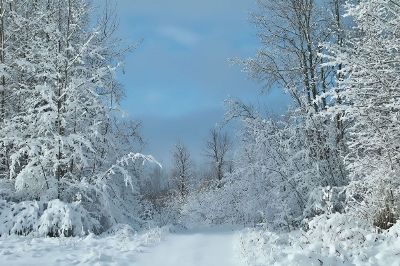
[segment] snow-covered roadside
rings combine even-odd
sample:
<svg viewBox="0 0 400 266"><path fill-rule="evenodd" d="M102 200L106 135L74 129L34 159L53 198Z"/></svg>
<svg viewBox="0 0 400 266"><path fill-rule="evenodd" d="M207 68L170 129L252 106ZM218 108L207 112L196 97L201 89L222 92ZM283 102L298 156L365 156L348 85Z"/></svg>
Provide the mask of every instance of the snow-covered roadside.
<svg viewBox="0 0 400 266"><path fill-rule="evenodd" d="M334 214L330 216L323 215L314 219L310 223L310 231L302 231L298 230L287 233L279 233L263 229L247 229L242 232L239 243L240 247L238 251L246 265L253 266L292 265L301 266L321 265L334 266L342 265L349 266L396 266L400 265L400 223L395 224L391 229L380 233L374 228L368 224L351 220L343 214Z"/></svg>
<svg viewBox="0 0 400 266"><path fill-rule="evenodd" d="M91 235L84 238L43 238L21 237L4 237L0 238L0 265L14 266L25 265L38 265L42 266L53 265L135 265L140 265L135 263L138 253L142 252L161 241L167 233L167 229L153 229L141 234L136 234L127 227L121 227L106 235L99 236Z"/></svg>

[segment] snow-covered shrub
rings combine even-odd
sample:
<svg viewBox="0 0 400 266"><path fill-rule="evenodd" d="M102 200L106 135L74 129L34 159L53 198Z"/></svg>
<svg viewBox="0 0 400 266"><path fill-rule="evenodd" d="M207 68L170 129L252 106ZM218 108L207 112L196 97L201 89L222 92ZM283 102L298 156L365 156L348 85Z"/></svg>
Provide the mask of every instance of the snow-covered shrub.
<svg viewBox="0 0 400 266"><path fill-rule="evenodd" d="M346 214L335 213L330 215L325 214L317 217L310 221L308 231L293 231L289 233L281 233L263 229L250 229L243 231L238 243L239 251L244 261L251 265L257 266L266 265L358 265L362 266L367 265L373 266L382 265L398 265L400 261L398 254L400 250L400 224L395 224L392 228L379 234L379 230L367 222Z"/></svg>
<svg viewBox="0 0 400 266"><path fill-rule="evenodd" d="M41 207L39 203L31 201L26 201L19 203L8 202L4 200L0 200L0 236L9 235L27 235L31 233L37 229L38 221L40 217Z"/></svg>
<svg viewBox="0 0 400 266"><path fill-rule="evenodd" d="M304 232L302 240L303 244L311 244L320 243L321 248L325 248L334 249L334 255L339 256L342 260L349 259L345 256L358 256L357 252L361 247L366 246L367 236L379 237L378 232L372 225L362 220L360 220L347 214L341 214L337 213L335 214L326 214L316 217L309 222L309 227L308 231Z"/></svg>
<svg viewBox="0 0 400 266"><path fill-rule="evenodd" d="M14 183L12 180L6 179L0 179L0 199L8 200L12 199L15 195L15 190Z"/></svg>
<svg viewBox="0 0 400 266"><path fill-rule="evenodd" d="M382 229L388 229L394 224L395 224L399 216L400 192L399 187L394 185L395 180L394 178L394 182L388 181L388 176L384 173L387 169L382 169L380 177L372 177L373 173L372 172L366 177L360 180L354 180L347 186L346 199L346 207L347 211Z"/></svg>
<svg viewBox="0 0 400 266"><path fill-rule="evenodd" d="M145 234L140 235L141 242L145 245L152 245L152 244L161 242L169 232L169 228L164 226L165 227L158 227L147 230Z"/></svg>
<svg viewBox="0 0 400 266"><path fill-rule="evenodd" d="M234 208L234 203L230 202L230 198L226 197L229 194L222 193L217 189L211 189L192 194L187 198L187 202L181 207L180 217L181 215L180 222L186 226L191 227L199 225L215 225L227 223L232 223L234 218L235 222L240 219L240 217L233 218L231 209Z"/></svg>
<svg viewBox="0 0 400 266"><path fill-rule="evenodd" d="M161 166L152 156L148 156L137 153L131 153L119 159L107 170L94 176L89 176L83 179L78 183L72 184L64 193L64 201L69 202L80 201L83 207L91 217L97 220L100 224L99 231L102 232L116 224L128 224L137 229L145 224L147 219L152 219L147 214L152 212L151 207L142 197L137 183L142 174L142 169L146 163L154 164L161 168Z"/></svg>
<svg viewBox="0 0 400 266"><path fill-rule="evenodd" d="M24 201L19 203L7 202L2 200L0 203L0 235L17 235L52 236L80 236L85 235L91 232L97 232L100 227L99 222L90 215L82 206L80 202L66 203L56 200L48 201L50 202Z"/></svg>
<svg viewBox="0 0 400 266"><path fill-rule="evenodd" d="M155 214L155 220L161 225L171 224L172 225L176 225L185 223L183 220L185 215L184 212L184 207L189 199L193 196L191 195L187 198L185 202L182 201L179 195L174 191L167 196L162 200L164 201L163 205Z"/></svg>
<svg viewBox="0 0 400 266"><path fill-rule="evenodd" d="M128 171L129 165L133 163L136 167L141 167L147 162L158 163L150 156L133 153L123 157L103 173L83 179L78 183L72 183L62 194L64 201L57 199L46 201L24 201L17 203L10 201L2 201L1 219L5 224L0 234L34 234L42 236L72 236L85 235L91 232L100 233L106 230L115 224L126 223L138 228L145 224L143 214L146 207L137 190L136 180L137 176L132 176L130 172L137 173L137 171Z"/></svg>
<svg viewBox="0 0 400 266"><path fill-rule="evenodd" d="M306 266L311 265L352 265L350 264L346 264L340 256L337 256L336 251L334 248L327 246L322 246L320 242L317 242L307 245L298 240L302 238L300 231L296 231L289 233L278 233L253 229L243 233L239 241L240 252L243 259L246 264L251 266L284 265L302 265Z"/></svg>
<svg viewBox="0 0 400 266"><path fill-rule="evenodd" d="M329 187L317 188L313 190L310 194L308 201L306 205L306 209L304 211L304 217L308 219L312 218L318 215L325 214L330 214L338 212L341 213L345 211L346 199L346 187L333 187L327 186Z"/></svg>
<svg viewBox="0 0 400 266"><path fill-rule="evenodd" d="M268 203L264 193L266 189L262 183L258 184L259 179L248 179L245 183L244 179L238 179L223 179L223 186L219 187L213 186L193 194L189 196L187 201L182 210L182 222L188 226L194 226L197 224L209 225L216 224L236 224L250 226L260 223L266 222L266 217L274 217L278 219L268 221L276 226L281 226L282 217L277 218L280 213L280 209L273 205Z"/></svg>
<svg viewBox="0 0 400 266"><path fill-rule="evenodd" d="M91 232L97 232L100 227L100 223L89 214L82 206L80 202L66 203L62 202L59 200L54 200L44 204L47 205L40 217L37 224L37 234L40 236L50 236L54 237L59 236L81 236L86 235Z"/></svg>

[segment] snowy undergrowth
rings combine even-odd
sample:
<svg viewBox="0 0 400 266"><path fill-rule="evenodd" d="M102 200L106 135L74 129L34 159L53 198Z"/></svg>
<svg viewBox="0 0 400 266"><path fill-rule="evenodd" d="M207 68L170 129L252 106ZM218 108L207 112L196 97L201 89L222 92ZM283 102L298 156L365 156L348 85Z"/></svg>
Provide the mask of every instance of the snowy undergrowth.
<svg viewBox="0 0 400 266"><path fill-rule="evenodd" d="M130 226L124 225L116 225L106 232L99 236L90 233L87 237L53 238L44 238L9 236L0 238L0 261L6 265L40 265L44 266L49 265L135 265L136 258L139 253L143 252L148 248L159 243L166 235L169 229L165 228L157 228L149 230L143 233L136 233Z"/></svg>
<svg viewBox="0 0 400 266"><path fill-rule="evenodd" d="M25 201L18 203L8 202L0 199L0 236L11 235L58 236L82 236L94 231L101 226L99 222L91 217L85 209L81 206L79 202L67 203L57 200L53 200L46 203L34 201Z"/></svg>
<svg viewBox="0 0 400 266"><path fill-rule="evenodd" d="M262 229L248 229L240 234L238 247L242 258L247 265L257 266L266 265L297 265L301 266L316 265L383 265L387 266L400 264L400 222L393 226L390 230L380 233L373 227L363 223L359 223L347 216L342 214L334 214L329 216L325 215L316 218L309 223L310 227L308 231L294 231L290 233L277 233Z"/></svg>

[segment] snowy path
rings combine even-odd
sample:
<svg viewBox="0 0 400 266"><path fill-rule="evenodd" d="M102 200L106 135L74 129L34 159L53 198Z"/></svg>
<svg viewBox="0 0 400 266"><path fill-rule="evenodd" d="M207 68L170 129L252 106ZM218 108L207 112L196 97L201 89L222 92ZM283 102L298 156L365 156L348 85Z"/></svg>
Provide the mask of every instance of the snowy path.
<svg viewBox="0 0 400 266"><path fill-rule="evenodd" d="M158 245L139 255L137 261L136 260L138 266L242 266L237 262L238 259L234 249L235 237L235 232L230 230L218 231L212 231L208 230L204 231L172 234L166 237L167 238Z"/></svg>

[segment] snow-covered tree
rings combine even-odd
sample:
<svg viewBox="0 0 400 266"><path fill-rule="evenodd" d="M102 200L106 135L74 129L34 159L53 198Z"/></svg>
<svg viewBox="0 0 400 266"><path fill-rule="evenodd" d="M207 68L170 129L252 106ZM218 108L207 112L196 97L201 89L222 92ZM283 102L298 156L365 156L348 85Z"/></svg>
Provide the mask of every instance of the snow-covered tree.
<svg viewBox="0 0 400 266"><path fill-rule="evenodd" d="M142 163L154 159L131 152L141 150L141 140L138 130L139 124L127 119L122 119L118 107L118 102L123 94L120 86L114 76L124 53L132 48L120 49L118 39L112 37L116 26L107 9L103 18L95 25L91 24L92 8L91 0L65 0L11 1L5 0L0 2L1 15L0 30L0 42L3 48L0 55L2 91L6 100L0 107L2 116L0 129L1 165L1 179L10 179L13 188L7 199L15 201L38 200L45 202L60 200L67 203L78 202L86 209L92 218L100 222L104 229L111 224L118 222L131 222L140 223L139 214L142 210L141 196L137 181L141 174Z"/></svg>
<svg viewBox="0 0 400 266"><path fill-rule="evenodd" d="M229 101L227 120L239 119L242 125L241 134L241 145L235 159L235 170L225 179L228 193L235 195L233 200L235 207L229 215L237 214L247 221L265 219L272 225L291 229L301 224L303 218L314 216L323 210L315 210L317 196L327 187L341 187L347 184L347 175L340 153L345 149L344 140L344 125L337 119L330 120L324 112L332 102L328 101L329 92L333 90L336 80L336 66L323 64L328 60L320 55L325 49L323 43L332 41L340 46L345 36L342 14L343 10L342 1L320 1L306 0L278 1L260 0L259 10L251 17L258 30L262 45L255 57L244 61L245 70L253 77L261 81L266 88L280 88L291 96L293 103L286 115L278 119L264 116L238 101ZM258 195L258 200L252 199L253 195ZM252 202L252 204L243 204L243 202Z"/></svg>
<svg viewBox="0 0 400 266"><path fill-rule="evenodd" d="M263 81L265 88L278 87L288 92L293 99L295 105L305 112L309 112L311 107L316 112L324 109L326 105L325 94L330 88L333 73L332 69L321 67L322 60L318 54L323 48L320 44L330 40L336 33L341 31L340 21L336 23L341 11L339 0L335 1L296 0L280 0L276 1L268 0L258 0L259 10L253 14L252 20L258 30L258 35L262 43L261 47L255 57L244 61L246 70L253 77Z"/></svg>
<svg viewBox="0 0 400 266"><path fill-rule="evenodd" d="M176 188L177 194L181 203L185 202L191 188L191 184L193 176L192 169L192 163L191 159L190 154L185 145L181 143L175 145L173 153L173 161L174 161L172 173L172 182Z"/></svg>
<svg viewBox="0 0 400 266"><path fill-rule="evenodd" d="M371 219L384 228L388 227L398 214L397 207L399 200L399 190L400 181L398 177L400 168L399 137L400 132L399 119L400 56L398 52L400 48L400 5L399 1L371 0L361 1L354 5L347 5L347 16L351 16L356 25L351 37L345 41L343 46L331 46L331 56L326 57L331 59L331 64L340 65L338 85L336 89L332 94L331 99L336 104L328 111L335 115L340 114L342 121L349 124L346 138L348 149L345 158L352 182L349 191L350 206L356 209L366 218Z"/></svg>
<svg viewBox="0 0 400 266"><path fill-rule="evenodd" d="M84 169L92 166L95 150L94 143L100 140L99 135L107 118L107 108L96 91L99 86L100 77L109 71L101 68L95 71L88 67L85 59L97 55L90 44L96 33L88 34L85 30L88 6L84 1L72 1L35 2L30 5L29 13L37 23L31 26L31 32L20 32L27 35L23 47L16 56L17 69L27 74L26 78L18 82L18 93L23 95L21 107L10 118L5 120L3 130L5 146L11 146L12 150L9 155L11 160L10 167L10 178L15 178L16 190L29 198L39 198L43 196L53 198L61 198L67 182L72 179L79 180ZM26 13L18 14L23 17Z"/></svg>
<svg viewBox="0 0 400 266"><path fill-rule="evenodd" d="M309 154L318 165L321 176L329 176L331 180L326 185L336 186L344 182L339 180L346 179L346 174L343 168L340 152L343 148L343 125L337 120L331 122L320 113L327 108L327 95L334 87L336 75L334 67L324 65L326 59L319 54L325 49L322 43L327 42L341 43L344 36L344 24L341 20L342 9L340 1L322 1L306 0L278 1L260 0L259 4L260 8L253 16L253 21L259 30L259 34L262 45L255 57L244 61L245 70L253 77L262 81L267 88L281 88L290 95L293 101L292 119L294 124L302 125L305 130L306 139L302 141L305 148L309 149Z"/></svg>
<svg viewBox="0 0 400 266"><path fill-rule="evenodd" d="M229 137L226 132L222 132L221 129L215 128L210 130L207 142L206 143L205 151L212 168L213 177L220 187L221 182L230 165L230 162L228 157L232 145Z"/></svg>

